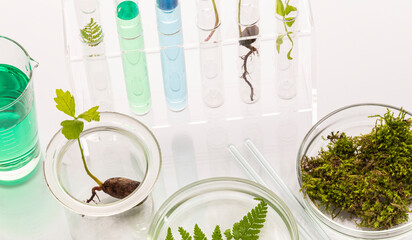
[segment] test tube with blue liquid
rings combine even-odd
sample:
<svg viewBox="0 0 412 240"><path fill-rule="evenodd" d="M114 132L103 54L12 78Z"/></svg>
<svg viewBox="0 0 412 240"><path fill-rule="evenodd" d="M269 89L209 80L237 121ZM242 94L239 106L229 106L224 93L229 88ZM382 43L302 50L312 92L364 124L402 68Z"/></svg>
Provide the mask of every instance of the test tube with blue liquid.
<svg viewBox="0 0 412 240"><path fill-rule="evenodd" d="M130 108L136 115L143 115L150 111L151 105L151 98L146 59L144 48L143 30L142 29L140 13L136 0L115 0L116 6L116 19L120 46L122 53L122 58L124 77L125 78L127 94Z"/></svg>
<svg viewBox="0 0 412 240"><path fill-rule="evenodd" d="M186 76L185 59L183 45L183 38L180 5L178 4L178 0L157 0L157 5L156 9L159 40L161 50L160 51L165 95L168 108L173 111L182 111L187 105L187 87Z"/></svg>

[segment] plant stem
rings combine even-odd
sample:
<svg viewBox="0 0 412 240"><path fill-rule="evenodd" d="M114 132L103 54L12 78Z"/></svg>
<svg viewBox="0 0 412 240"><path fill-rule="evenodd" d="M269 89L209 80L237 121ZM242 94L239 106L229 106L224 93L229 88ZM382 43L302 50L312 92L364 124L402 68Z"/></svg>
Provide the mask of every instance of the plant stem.
<svg viewBox="0 0 412 240"><path fill-rule="evenodd" d="M292 45L291 48L288 53L288 56L287 56L289 60L290 60L294 59L290 56L292 50L294 46L294 43L290 35L291 32L288 31L286 21L286 14L284 14L283 17L283 23L286 33L286 34ZM286 8L289 4L290 0L288 0L285 3Z"/></svg>
<svg viewBox="0 0 412 240"><path fill-rule="evenodd" d="M240 24L241 24L241 13L240 15L241 7L241 0L239 0L238 9L238 24L239 36L241 36L241 32L242 32Z"/></svg>
<svg viewBox="0 0 412 240"><path fill-rule="evenodd" d="M78 146L79 144L81 154L84 167L88 175L101 187L103 186L103 183L96 177L90 172L87 166L86 161L84 155L83 149L81 145L80 138L76 139L78 140Z"/></svg>
<svg viewBox="0 0 412 240"><path fill-rule="evenodd" d="M206 37L205 42L209 41L215 32L219 24L220 20L219 21L219 16L217 8L215 1L216 0L212 0L213 8L214 8L215 18L215 24L214 28L207 38Z"/></svg>

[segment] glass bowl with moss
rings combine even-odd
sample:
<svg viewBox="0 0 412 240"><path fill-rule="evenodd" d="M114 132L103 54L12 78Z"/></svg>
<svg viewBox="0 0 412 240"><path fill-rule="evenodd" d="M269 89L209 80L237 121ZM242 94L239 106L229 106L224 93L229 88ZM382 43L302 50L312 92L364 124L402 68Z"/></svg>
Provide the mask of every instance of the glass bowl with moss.
<svg viewBox="0 0 412 240"><path fill-rule="evenodd" d="M412 227L411 214L412 204L412 127L411 114L400 108L379 104L358 104L341 108L329 114L314 125L305 137L299 149L297 160L297 174L304 203L310 214L314 216L336 234L365 239L387 239L408 235Z"/></svg>
<svg viewBox="0 0 412 240"><path fill-rule="evenodd" d="M227 178L214 178L198 181L187 186L174 193L158 210L150 227L147 238L149 240L173 240L188 239L189 235L193 239L229 239L231 235L236 239L261 239L294 240L299 238L296 222L290 211L283 201L270 190L256 183L247 180L225 177Z"/></svg>

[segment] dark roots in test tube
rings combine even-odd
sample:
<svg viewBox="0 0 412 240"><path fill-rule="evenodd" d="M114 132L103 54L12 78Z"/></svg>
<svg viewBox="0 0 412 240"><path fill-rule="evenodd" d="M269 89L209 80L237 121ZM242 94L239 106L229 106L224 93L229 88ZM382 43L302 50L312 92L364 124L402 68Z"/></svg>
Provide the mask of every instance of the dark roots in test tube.
<svg viewBox="0 0 412 240"><path fill-rule="evenodd" d="M242 75L241 76L242 78L250 88L251 89L250 98L251 101L254 101L254 88L251 82L248 78L249 77L250 79L250 75L247 67L248 59L253 55L251 54L255 54L259 55L258 49L252 45L255 41L256 41L257 37L253 38L249 38L254 36L258 36L259 32L259 28L255 25L247 27L246 27L240 34L241 39L242 38L246 38L239 41L240 45L245 47L250 50L249 51L248 53L240 57L243 61L242 67L243 71Z"/></svg>

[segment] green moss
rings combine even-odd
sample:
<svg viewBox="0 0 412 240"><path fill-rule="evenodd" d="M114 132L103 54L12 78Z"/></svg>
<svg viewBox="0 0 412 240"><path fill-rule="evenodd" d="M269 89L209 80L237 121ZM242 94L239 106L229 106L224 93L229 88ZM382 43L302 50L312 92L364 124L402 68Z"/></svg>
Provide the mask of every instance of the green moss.
<svg viewBox="0 0 412 240"><path fill-rule="evenodd" d="M383 116L370 116L377 119L376 124L371 133L364 135L352 137L340 132L332 133L327 136L328 144L325 149L321 149L317 156L313 157L304 156L301 163L303 185L301 191L319 204L320 207L325 207L334 218L343 211L349 212L351 217L355 220L358 226L380 230L387 229L404 222L408 222L409 207L412 201L412 142L411 119L405 119L407 113L403 110L396 116L388 110Z"/></svg>

